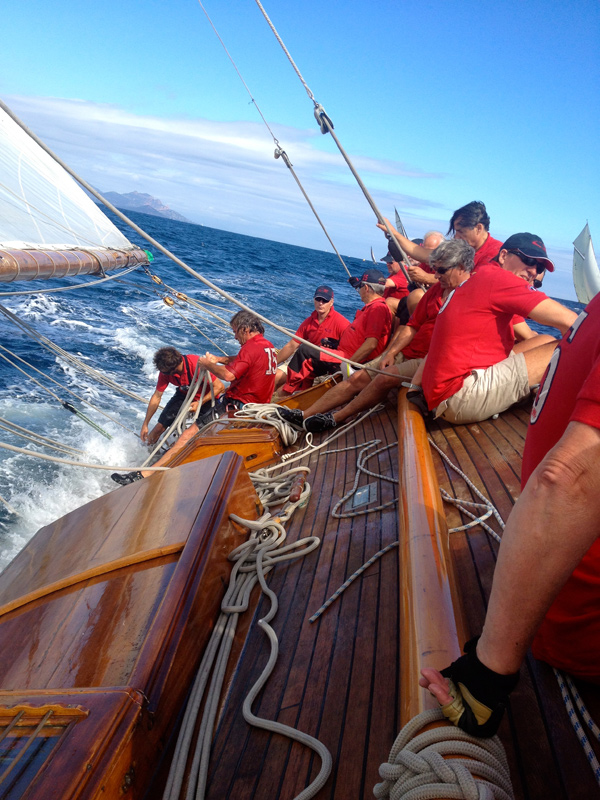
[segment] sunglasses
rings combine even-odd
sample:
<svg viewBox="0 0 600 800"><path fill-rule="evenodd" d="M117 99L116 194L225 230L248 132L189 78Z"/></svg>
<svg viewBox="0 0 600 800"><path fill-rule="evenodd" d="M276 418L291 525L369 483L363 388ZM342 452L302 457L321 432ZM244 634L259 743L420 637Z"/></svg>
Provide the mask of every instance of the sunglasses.
<svg viewBox="0 0 600 800"><path fill-rule="evenodd" d="M513 254L517 256L522 262L527 267L536 269L536 274L541 274L547 269L544 263L539 261L538 259L525 256L519 251L509 250L508 252Z"/></svg>
<svg viewBox="0 0 600 800"><path fill-rule="evenodd" d="M316 297L314 298L315 302L326 304L325 303L329 302L330 301L326 299L321 297Z"/></svg>
<svg viewBox="0 0 600 800"><path fill-rule="evenodd" d="M447 273L447 272L456 267L436 267L438 266L434 267L434 271L436 274L443 275Z"/></svg>

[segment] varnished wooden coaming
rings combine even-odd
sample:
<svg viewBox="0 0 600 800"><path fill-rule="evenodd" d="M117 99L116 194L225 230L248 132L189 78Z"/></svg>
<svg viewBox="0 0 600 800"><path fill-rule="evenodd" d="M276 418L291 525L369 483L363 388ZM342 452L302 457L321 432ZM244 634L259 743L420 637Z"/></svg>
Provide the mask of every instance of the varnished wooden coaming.
<svg viewBox="0 0 600 800"><path fill-rule="evenodd" d="M77 723L77 737L87 745L82 751L93 767L71 761L70 768L73 773L83 770L86 780L79 783L76 793L61 797L95 797L103 780L118 790L123 780L130 781L129 797L142 797L180 710L219 611L223 591L231 568L226 555L246 538L247 532L229 520L231 511L254 520L258 514L257 499L239 456L230 453L154 476L103 497L41 530L2 575L0 590L4 609L15 606L0 617L0 685L24 698L61 692L71 702L82 693L102 692L107 706L125 703L131 723L124 728L111 717L105 722L113 744L99 736L96 724ZM109 773L96 773L103 746L113 750L113 758L104 764ZM70 576L69 586L53 591L59 575ZM136 697L135 702L115 700L115 693ZM102 570L102 564L124 563L118 569ZM30 600L19 604L18 589ZM163 547L175 548L163 556ZM49 795L31 793L37 799ZM3 695L0 705L10 701Z"/></svg>

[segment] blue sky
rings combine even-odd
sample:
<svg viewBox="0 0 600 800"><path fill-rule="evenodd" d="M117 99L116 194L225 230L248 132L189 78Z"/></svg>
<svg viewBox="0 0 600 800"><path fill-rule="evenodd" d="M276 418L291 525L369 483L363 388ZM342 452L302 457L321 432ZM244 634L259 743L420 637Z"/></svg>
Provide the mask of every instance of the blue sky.
<svg viewBox="0 0 600 800"><path fill-rule="evenodd" d="M263 3L314 94L331 116L338 136L384 215L398 208L411 237L437 226L445 230L452 211L472 199L484 200L492 220L491 231L499 239L526 229L543 237L558 268L545 287L552 296L574 297L570 275L571 243L588 219L595 241L600 241L599 163L598 158L600 5L595 0L506 2L447 2L267 0ZM0 77L0 96L52 147L100 191L148 191L193 221L215 227L321 249L331 249L289 173L273 156L273 142L196 0L104 0L103 4L57 0L13 0L3 5L3 66ZM386 251L372 213L330 138L320 135L312 117L312 104L253 0L205 1L205 6L270 125L287 153L340 252L367 259L372 245L378 257Z"/></svg>

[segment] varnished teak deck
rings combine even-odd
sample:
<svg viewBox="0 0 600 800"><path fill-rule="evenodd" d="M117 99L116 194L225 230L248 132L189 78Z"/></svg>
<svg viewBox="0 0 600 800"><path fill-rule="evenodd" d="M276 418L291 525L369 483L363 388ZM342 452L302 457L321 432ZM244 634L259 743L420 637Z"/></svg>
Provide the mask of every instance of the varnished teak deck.
<svg viewBox="0 0 600 800"><path fill-rule="evenodd" d="M314 491L307 506L295 515L288 531L290 540L314 534L323 539L320 548L301 561L278 567L268 582L279 598L279 612L273 624L280 638L280 656L275 672L253 709L256 714L289 724L320 738L333 754L333 774L317 798L370 798L380 762L385 760L400 725L399 618L398 551L394 549L367 570L313 625L307 619L360 565L381 548L397 539L397 508L349 519L333 520L330 509L353 485L358 450L312 457L310 481ZM318 773L319 761L308 749L274 734L247 727L240 710L246 690L260 674L269 654L263 633L254 626L249 633L223 708L214 743L208 789L209 799L292 799ZM500 731L509 758L516 797L531 800L581 800L599 795L596 783L565 713L556 681L548 666L529 660ZM527 425L527 412L519 408L482 424L456 427L434 422L430 432L434 441L494 503L505 520L520 491L521 456ZM498 546L479 527L451 535L451 548L463 601L467 634L479 633L484 618ZM390 405L328 447L337 450L378 437L384 444L396 440L395 408ZM440 485L453 495L476 501L466 483L434 454L434 463ZM397 450L392 448L366 465L373 471L397 476ZM445 504L449 528L468 522L453 506ZM396 495L396 486L379 481L378 503ZM258 620L267 607L261 602L254 617ZM593 693L588 699L593 710L600 710ZM376 479L362 476L361 485Z"/></svg>

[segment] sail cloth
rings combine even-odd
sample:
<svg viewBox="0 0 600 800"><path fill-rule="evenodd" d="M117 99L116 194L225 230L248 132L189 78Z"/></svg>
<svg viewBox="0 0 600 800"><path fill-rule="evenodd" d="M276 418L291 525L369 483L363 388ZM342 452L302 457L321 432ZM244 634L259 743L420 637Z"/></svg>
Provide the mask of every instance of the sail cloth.
<svg viewBox="0 0 600 800"><path fill-rule="evenodd" d="M574 242L573 269L573 279L578 301L583 304L587 304L600 290L600 274L593 248L588 223Z"/></svg>
<svg viewBox="0 0 600 800"><path fill-rule="evenodd" d="M0 282L92 273L147 262L146 252L133 246L65 170L28 135L4 110L0 108Z"/></svg>

